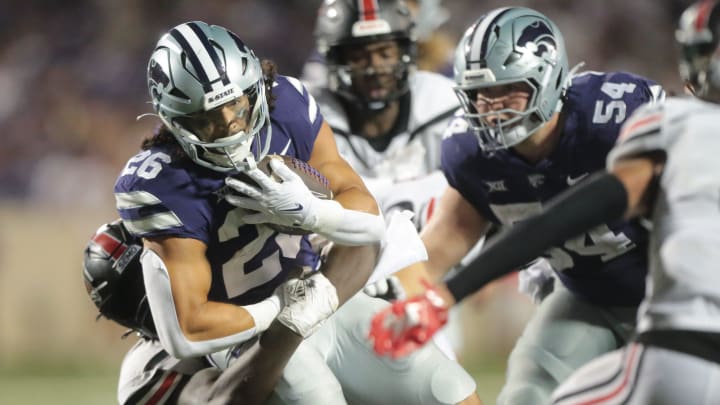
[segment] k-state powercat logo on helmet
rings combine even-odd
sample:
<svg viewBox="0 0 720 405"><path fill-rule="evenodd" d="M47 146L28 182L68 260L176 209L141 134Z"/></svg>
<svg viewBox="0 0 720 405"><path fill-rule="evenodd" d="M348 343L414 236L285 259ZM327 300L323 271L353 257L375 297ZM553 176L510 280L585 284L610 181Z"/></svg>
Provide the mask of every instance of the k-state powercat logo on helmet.
<svg viewBox="0 0 720 405"><path fill-rule="evenodd" d="M539 56L548 51L557 49L557 45L554 38L552 30L542 21L535 21L524 29L516 43L517 46L527 48L533 51L535 55Z"/></svg>

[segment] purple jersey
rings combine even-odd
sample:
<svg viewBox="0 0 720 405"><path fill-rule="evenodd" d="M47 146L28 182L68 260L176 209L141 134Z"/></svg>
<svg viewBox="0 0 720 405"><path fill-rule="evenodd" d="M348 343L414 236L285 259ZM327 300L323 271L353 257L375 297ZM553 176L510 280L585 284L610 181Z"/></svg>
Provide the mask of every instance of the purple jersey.
<svg viewBox="0 0 720 405"><path fill-rule="evenodd" d="M175 144L157 146L141 152L130 159L116 182L115 191L118 211L126 226L133 233L142 237L171 236L196 239L205 243L208 247L206 255L212 270L212 282L209 299L243 305L257 302L269 296L285 279L290 270L298 267L318 265L318 257L311 249L306 236L280 234L263 225L247 225L242 223L242 210L231 205L219 196L218 190L224 186L225 174L199 166L187 158L172 158ZM272 129L270 153L288 155L308 162L323 119L314 101L297 79L279 76L272 90L276 99L270 118ZM261 135L264 139L268 134L265 128Z"/></svg>
<svg viewBox="0 0 720 405"><path fill-rule="evenodd" d="M530 164L512 149L502 150L491 155L485 154L480 150L476 136L470 131L462 118L458 118L449 129L442 146L442 166L449 183L488 220L494 223L509 225L540 212L544 203L593 172L604 169L606 156L615 143L620 127L627 117L640 105L663 97L662 89L655 82L627 73L609 73L587 72L574 77L562 100L563 104L560 121L562 135L552 154L536 164ZM546 255L561 280L573 293L594 303L608 305L637 305L643 297L647 264L646 255L647 231L636 222L617 221L604 224L547 251Z"/></svg>

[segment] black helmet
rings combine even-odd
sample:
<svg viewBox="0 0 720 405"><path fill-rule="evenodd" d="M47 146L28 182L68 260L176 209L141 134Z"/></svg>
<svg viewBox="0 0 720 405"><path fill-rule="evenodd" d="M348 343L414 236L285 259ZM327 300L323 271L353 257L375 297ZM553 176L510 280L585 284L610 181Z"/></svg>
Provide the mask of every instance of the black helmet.
<svg viewBox="0 0 720 405"><path fill-rule="evenodd" d="M140 262L140 254L143 248L140 240L129 233L120 219L111 223L101 226L85 248L83 262L83 278L88 294L100 312L99 316L103 316L135 331L148 338L157 338L157 334L147 300L142 270Z"/></svg>
<svg viewBox="0 0 720 405"><path fill-rule="evenodd" d="M351 101L357 103L362 107L375 110L384 109L388 102L398 98L408 91L408 76L415 63L415 46L414 21L411 13L404 0L325 0L319 10L315 30L315 34L318 51L326 58L329 71L329 89ZM343 57L343 49L386 40L395 40L400 48L401 54L399 62L391 69L397 80L394 90L382 99L374 99L354 91L352 87L352 75L360 72L352 72ZM378 74L370 68L361 74L369 75Z"/></svg>

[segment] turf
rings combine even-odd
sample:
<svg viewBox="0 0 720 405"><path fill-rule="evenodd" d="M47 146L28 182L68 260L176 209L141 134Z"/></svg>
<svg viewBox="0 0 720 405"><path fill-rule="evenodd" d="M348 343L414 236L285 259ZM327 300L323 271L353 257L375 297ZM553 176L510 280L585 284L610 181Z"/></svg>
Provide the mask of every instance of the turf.
<svg viewBox="0 0 720 405"><path fill-rule="evenodd" d="M0 404L7 405L99 405L116 403L115 394L117 379L117 371L107 370L89 371L80 375L60 376L49 375L45 372L32 374L25 373L13 375L12 370L7 370L0 374ZM478 393L486 405L493 404L503 380L502 370L494 364L484 368L471 370L478 384Z"/></svg>

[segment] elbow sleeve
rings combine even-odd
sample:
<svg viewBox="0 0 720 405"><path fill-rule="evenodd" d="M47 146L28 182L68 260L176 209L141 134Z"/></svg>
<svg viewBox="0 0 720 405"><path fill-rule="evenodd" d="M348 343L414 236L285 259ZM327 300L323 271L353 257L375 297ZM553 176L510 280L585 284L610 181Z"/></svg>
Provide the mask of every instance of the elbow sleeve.
<svg viewBox="0 0 720 405"><path fill-rule="evenodd" d="M457 302L498 278L513 271L519 267L543 254L546 249L559 244L604 222L615 220L621 218L627 206L627 192L619 179L605 172L594 175L583 183L564 192L552 200L542 213L522 221L494 239L482 251L465 269L447 281L448 288Z"/></svg>

